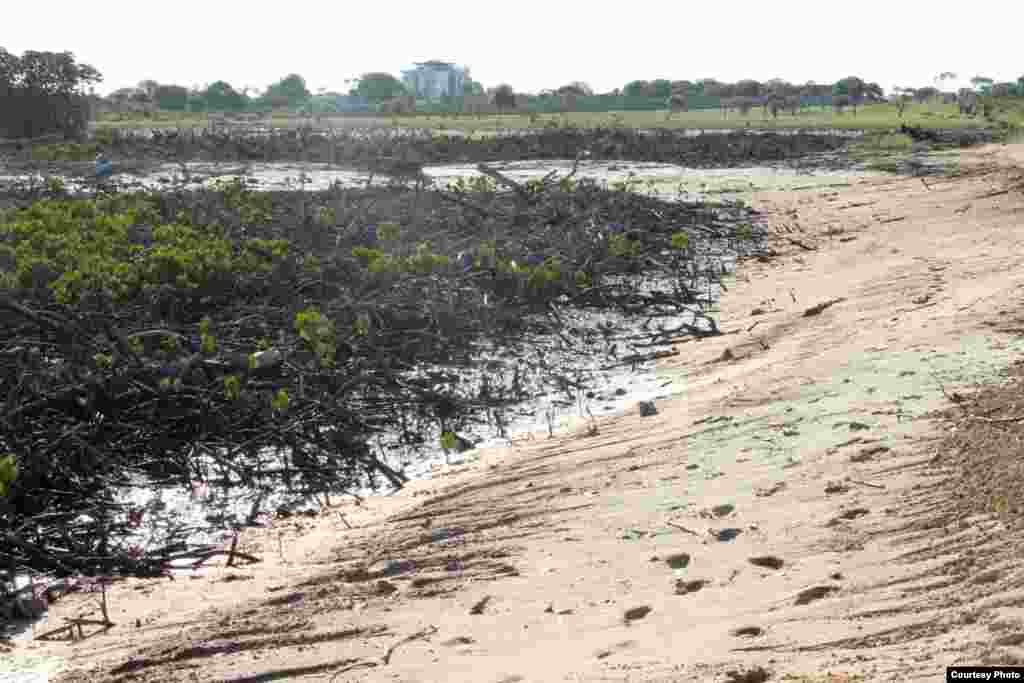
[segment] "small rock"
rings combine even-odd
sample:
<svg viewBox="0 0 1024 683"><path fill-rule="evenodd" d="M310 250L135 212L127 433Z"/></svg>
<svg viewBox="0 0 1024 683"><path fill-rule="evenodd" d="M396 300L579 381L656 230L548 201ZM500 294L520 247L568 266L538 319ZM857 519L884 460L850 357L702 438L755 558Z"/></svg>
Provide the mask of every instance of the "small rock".
<svg viewBox="0 0 1024 683"><path fill-rule="evenodd" d="M762 667L758 666L742 672L734 670L731 670L726 673L727 677L727 683L763 683L769 680L771 673Z"/></svg>
<svg viewBox="0 0 1024 683"><path fill-rule="evenodd" d="M457 636L441 643L443 646L450 647L460 645L468 645L472 644L476 642L472 637L464 636Z"/></svg>
<svg viewBox="0 0 1024 683"><path fill-rule="evenodd" d="M383 576L391 577L403 574L411 571L415 569L415 563L408 560L390 560L385 565L382 571Z"/></svg>
<svg viewBox="0 0 1024 683"><path fill-rule="evenodd" d="M827 526L834 526L844 521L849 521L861 516L868 514L870 510L866 508L853 508L842 513L828 522Z"/></svg>
<svg viewBox="0 0 1024 683"><path fill-rule="evenodd" d="M464 534L466 530L456 527L451 528L441 528L433 531L430 536L430 540L433 542L444 540Z"/></svg>
<svg viewBox="0 0 1024 683"><path fill-rule="evenodd" d="M746 626L733 629L731 632L732 635L738 637L756 637L764 634L763 629L757 626Z"/></svg>
<svg viewBox="0 0 1024 683"><path fill-rule="evenodd" d="M699 468L699 465L695 463L691 463L686 466L687 471L688 470L695 470Z"/></svg>
<svg viewBox="0 0 1024 683"><path fill-rule="evenodd" d="M776 556L760 556L756 557L753 557L748 560L752 565L775 570L781 569L784 565L784 561Z"/></svg>
<svg viewBox="0 0 1024 683"><path fill-rule="evenodd" d="M718 541L725 542L733 540L743 531L737 528L728 528L710 532Z"/></svg>
<svg viewBox="0 0 1024 683"><path fill-rule="evenodd" d="M614 392L615 397L616 396L623 396L627 394L627 390L624 388L619 387Z"/></svg>
<svg viewBox="0 0 1024 683"><path fill-rule="evenodd" d="M631 608L624 613L624 622L628 625L632 622L644 618L653 610L647 605Z"/></svg>
<svg viewBox="0 0 1024 683"><path fill-rule="evenodd" d="M835 572L831 574L830 575L830 579L838 581L843 580L844 576L841 572Z"/></svg>
<svg viewBox="0 0 1024 683"><path fill-rule="evenodd" d="M795 605L804 605L826 597L839 590L839 586L819 586L806 589L797 594Z"/></svg>
<svg viewBox="0 0 1024 683"><path fill-rule="evenodd" d="M671 569L683 569L687 567L691 560L691 556L687 553L679 553L668 556L665 561Z"/></svg>
<svg viewBox="0 0 1024 683"><path fill-rule="evenodd" d="M656 415L658 412L653 401L640 401L638 404L638 409L641 416L644 417Z"/></svg>
<svg viewBox="0 0 1024 683"><path fill-rule="evenodd" d="M725 504L718 505L711 508L711 514L716 517L723 517L730 514L735 510L735 505L727 503Z"/></svg>
<svg viewBox="0 0 1024 683"><path fill-rule="evenodd" d="M687 580L680 579L675 582L675 595L684 595L698 591L708 584L708 581L703 579Z"/></svg>
<svg viewBox="0 0 1024 683"><path fill-rule="evenodd" d="M376 583L375 592L378 595L390 595L398 591L398 588L390 582L381 580Z"/></svg>
<svg viewBox="0 0 1024 683"><path fill-rule="evenodd" d="M827 494L838 494L847 493L850 487L840 482L828 482L824 491Z"/></svg>

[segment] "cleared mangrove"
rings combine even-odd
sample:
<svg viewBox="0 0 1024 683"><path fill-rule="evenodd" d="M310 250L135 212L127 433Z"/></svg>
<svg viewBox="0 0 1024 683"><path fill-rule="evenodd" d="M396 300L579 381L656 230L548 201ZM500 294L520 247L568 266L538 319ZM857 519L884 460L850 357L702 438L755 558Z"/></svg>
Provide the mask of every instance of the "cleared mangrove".
<svg viewBox="0 0 1024 683"><path fill-rule="evenodd" d="M688 335L718 334L707 309L728 255L757 255L764 235L752 212L742 206L672 203L634 193L628 182L612 187L555 175L519 184L483 166L481 177L437 190L425 182L382 188L334 188L325 192L254 193L241 178L212 189L68 196L59 182L6 191L0 221L0 386L4 400L0 422L0 564L10 575L28 570L61 574L162 574L173 560L210 551L189 547L189 528L174 528L165 546L143 548L128 541L153 510L132 507L118 494L129 486L243 489L258 493L283 488L318 497L403 480L370 444L382 433L397 435L395 447L456 446L458 431L475 422L492 422L508 407L529 397L542 373L548 385L574 383L555 366L501 361L548 339L579 355L615 357L622 330L578 327L568 323L570 311L618 311L647 321L628 341L637 349Z"/></svg>

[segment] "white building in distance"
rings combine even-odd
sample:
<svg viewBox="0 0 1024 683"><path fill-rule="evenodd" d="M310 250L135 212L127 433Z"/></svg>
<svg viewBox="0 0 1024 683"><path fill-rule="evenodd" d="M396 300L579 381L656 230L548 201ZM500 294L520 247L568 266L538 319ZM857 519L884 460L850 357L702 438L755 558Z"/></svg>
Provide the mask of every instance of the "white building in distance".
<svg viewBox="0 0 1024 683"><path fill-rule="evenodd" d="M421 98L435 99L445 95L458 97L464 95L465 82L468 78L468 68L457 66L453 63L433 60L415 64L415 68L402 71L402 80L410 93Z"/></svg>

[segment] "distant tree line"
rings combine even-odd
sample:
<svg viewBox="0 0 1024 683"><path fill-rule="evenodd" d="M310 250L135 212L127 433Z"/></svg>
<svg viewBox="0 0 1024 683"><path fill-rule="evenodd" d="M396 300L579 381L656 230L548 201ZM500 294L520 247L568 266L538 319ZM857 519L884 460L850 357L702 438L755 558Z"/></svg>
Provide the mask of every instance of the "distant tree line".
<svg viewBox="0 0 1024 683"><path fill-rule="evenodd" d="M312 97L304 79L297 74L290 74L268 87L262 94L250 94L250 88L239 89L220 79L203 87L188 87L177 84L165 84L152 80L143 80L136 87L117 89L105 98L106 104L114 110L124 112L151 112L157 110L176 112L240 112L254 110L302 107Z"/></svg>
<svg viewBox="0 0 1024 683"><path fill-rule="evenodd" d="M369 72L349 81L348 93L322 90L313 95L302 76L291 73L258 94L249 88L239 89L220 79L202 88L160 83L150 80L140 82L137 87L117 90L106 98L108 106L120 111L234 112L286 110L313 113L328 113L340 110L340 102L346 98L357 98L363 102L377 104L415 96L400 79L387 72ZM622 87L600 95L633 98L646 98L685 103L686 98L712 98L725 101L770 102L792 102L794 98L809 98L837 103L841 107L884 101L885 93L880 85L854 75L830 83L792 83L780 78L763 81L744 79L729 83L710 78L694 80L632 80ZM486 89L478 82L467 78L464 91L467 96L486 96L499 110L515 105L516 91L507 83ZM999 97L1024 96L1024 75L1015 82L995 82L989 78L978 76L971 80L977 93ZM590 97L598 94L585 82L575 81L557 88L546 89L527 97ZM921 102L946 95L939 87L927 86L920 88L894 88L896 98ZM945 71L935 81L939 85L957 76ZM454 100L446 96L441 100Z"/></svg>
<svg viewBox="0 0 1024 683"><path fill-rule="evenodd" d="M188 87L177 84L164 84L151 80L144 80L134 87L119 89L104 98L108 108L122 112L152 112L157 110L176 112L235 112L280 110L314 112L330 111L339 98L354 97L377 103L412 94L401 81L390 74L382 72L369 72L352 81L348 93L322 90L313 95L302 76L292 73L271 85L263 93L253 93L250 88L238 89L222 79L202 87ZM483 88L478 82L468 80L465 89L468 94L483 94Z"/></svg>

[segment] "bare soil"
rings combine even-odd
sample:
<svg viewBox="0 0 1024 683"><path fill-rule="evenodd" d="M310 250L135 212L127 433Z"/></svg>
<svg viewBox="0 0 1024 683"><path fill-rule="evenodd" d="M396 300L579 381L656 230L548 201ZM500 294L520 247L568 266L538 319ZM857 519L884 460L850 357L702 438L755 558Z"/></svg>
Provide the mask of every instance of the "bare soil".
<svg viewBox="0 0 1024 683"><path fill-rule="evenodd" d="M0 654L0 667L62 667L61 681L762 681L935 681L950 664L1024 663L1024 569L1020 565L1018 444L1024 431L1024 371L1008 369L1024 352L1024 146L991 146L963 152L959 178L871 178L839 190L754 193L750 198L777 231L774 260L744 263L722 302L720 337L682 343L660 371L681 390L646 418L635 412L599 420L597 430L525 440L411 485L398 495L335 507L319 517L282 520L272 528L245 532L240 549L264 557L257 566L200 569L193 578L119 581L108 595L115 627L77 642L32 641ZM39 633L90 607L91 596L71 595L53 605Z"/></svg>

